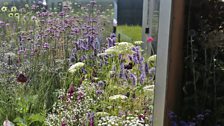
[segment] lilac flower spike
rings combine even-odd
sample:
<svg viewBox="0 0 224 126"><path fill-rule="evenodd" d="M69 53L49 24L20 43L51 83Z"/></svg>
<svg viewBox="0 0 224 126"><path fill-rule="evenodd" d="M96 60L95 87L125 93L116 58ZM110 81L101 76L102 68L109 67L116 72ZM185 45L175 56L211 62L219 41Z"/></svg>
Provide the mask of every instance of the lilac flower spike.
<svg viewBox="0 0 224 126"><path fill-rule="evenodd" d="M89 126L94 126L94 115L93 111L90 115L90 122Z"/></svg>
<svg viewBox="0 0 224 126"><path fill-rule="evenodd" d="M147 63L145 63L145 71L146 75L149 75L149 67Z"/></svg>
<svg viewBox="0 0 224 126"><path fill-rule="evenodd" d="M137 79L136 75L135 75L131 73L130 76L131 80L132 78L132 83L133 85L137 85Z"/></svg>
<svg viewBox="0 0 224 126"><path fill-rule="evenodd" d="M119 77L123 79L127 79L126 78L124 71L124 64L123 61L120 65L120 76Z"/></svg>

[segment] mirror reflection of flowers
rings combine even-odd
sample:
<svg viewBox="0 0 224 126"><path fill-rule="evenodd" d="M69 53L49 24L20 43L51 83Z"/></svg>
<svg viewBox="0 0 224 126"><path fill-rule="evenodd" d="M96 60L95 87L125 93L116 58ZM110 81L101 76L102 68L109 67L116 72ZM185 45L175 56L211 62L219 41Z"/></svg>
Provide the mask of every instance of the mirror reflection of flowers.
<svg viewBox="0 0 224 126"><path fill-rule="evenodd" d="M152 43L154 40L154 38L152 37L148 37L147 40L148 43Z"/></svg>

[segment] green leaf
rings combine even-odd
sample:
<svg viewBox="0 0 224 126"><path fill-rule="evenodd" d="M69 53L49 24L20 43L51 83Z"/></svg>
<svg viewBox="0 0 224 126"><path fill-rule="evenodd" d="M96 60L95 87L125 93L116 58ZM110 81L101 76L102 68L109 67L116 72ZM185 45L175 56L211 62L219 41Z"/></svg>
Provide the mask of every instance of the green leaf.
<svg viewBox="0 0 224 126"><path fill-rule="evenodd" d="M45 121L45 117L43 115L39 114L32 114L29 118L30 124L34 122L44 122Z"/></svg>
<svg viewBox="0 0 224 126"><path fill-rule="evenodd" d="M20 117L16 117L14 120L14 122L15 122L17 126L27 126L27 125L24 119Z"/></svg>

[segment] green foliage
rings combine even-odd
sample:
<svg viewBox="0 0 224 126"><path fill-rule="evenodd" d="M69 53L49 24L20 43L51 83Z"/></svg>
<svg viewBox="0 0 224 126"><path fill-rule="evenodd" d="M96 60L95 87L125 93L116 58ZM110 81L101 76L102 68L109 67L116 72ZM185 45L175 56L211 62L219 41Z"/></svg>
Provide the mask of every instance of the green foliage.
<svg viewBox="0 0 224 126"><path fill-rule="evenodd" d="M224 124L223 97L224 83L223 74L224 76L223 65L224 60L223 31L223 17L224 11L223 7L224 3L220 0L201 0L196 2L188 3L189 10L188 17L189 21L187 26L188 30L188 36L185 38L189 38L185 44L185 70L184 83L182 88L183 93L183 97L182 106L181 112L184 119L188 120L200 114L204 116L203 120L199 121L197 125L202 126L206 125L210 126L217 125L222 125ZM209 114L205 115L203 113L207 112L209 110Z"/></svg>
<svg viewBox="0 0 224 126"><path fill-rule="evenodd" d="M28 96L18 97L16 101L16 105L17 105L15 109L15 112L16 110L18 112L17 116L14 120L14 122L17 124L15 125L22 126L28 126L39 125L43 125L43 124L45 120L45 114L43 113L39 113L35 114L31 111L33 111L33 105L37 103L37 95L32 95L34 96Z"/></svg>

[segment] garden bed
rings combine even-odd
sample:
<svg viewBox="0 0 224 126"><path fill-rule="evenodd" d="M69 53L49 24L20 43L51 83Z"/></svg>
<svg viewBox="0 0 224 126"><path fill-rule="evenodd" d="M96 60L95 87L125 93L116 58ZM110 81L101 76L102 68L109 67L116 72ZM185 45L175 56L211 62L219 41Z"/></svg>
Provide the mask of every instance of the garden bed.
<svg viewBox="0 0 224 126"><path fill-rule="evenodd" d="M2 125L13 124L23 126L39 126L43 125L66 126L85 125L89 126L100 125L106 126L113 125L149 125L151 122L154 86L155 66L155 62L156 56L148 57L144 57L140 46L141 42L124 42L116 43L116 34L104 36L109 31L106 27L111 19L100 11L95 1L91 1L86 7L81 7L80 11L75 12L67 5L63 6L62 12L53 12L49 11L38 3L32 5L26 4L22 9L15 6L8 7L6 3L1 7L0 36L0 67L0 121L5 123Z"/></svg>

